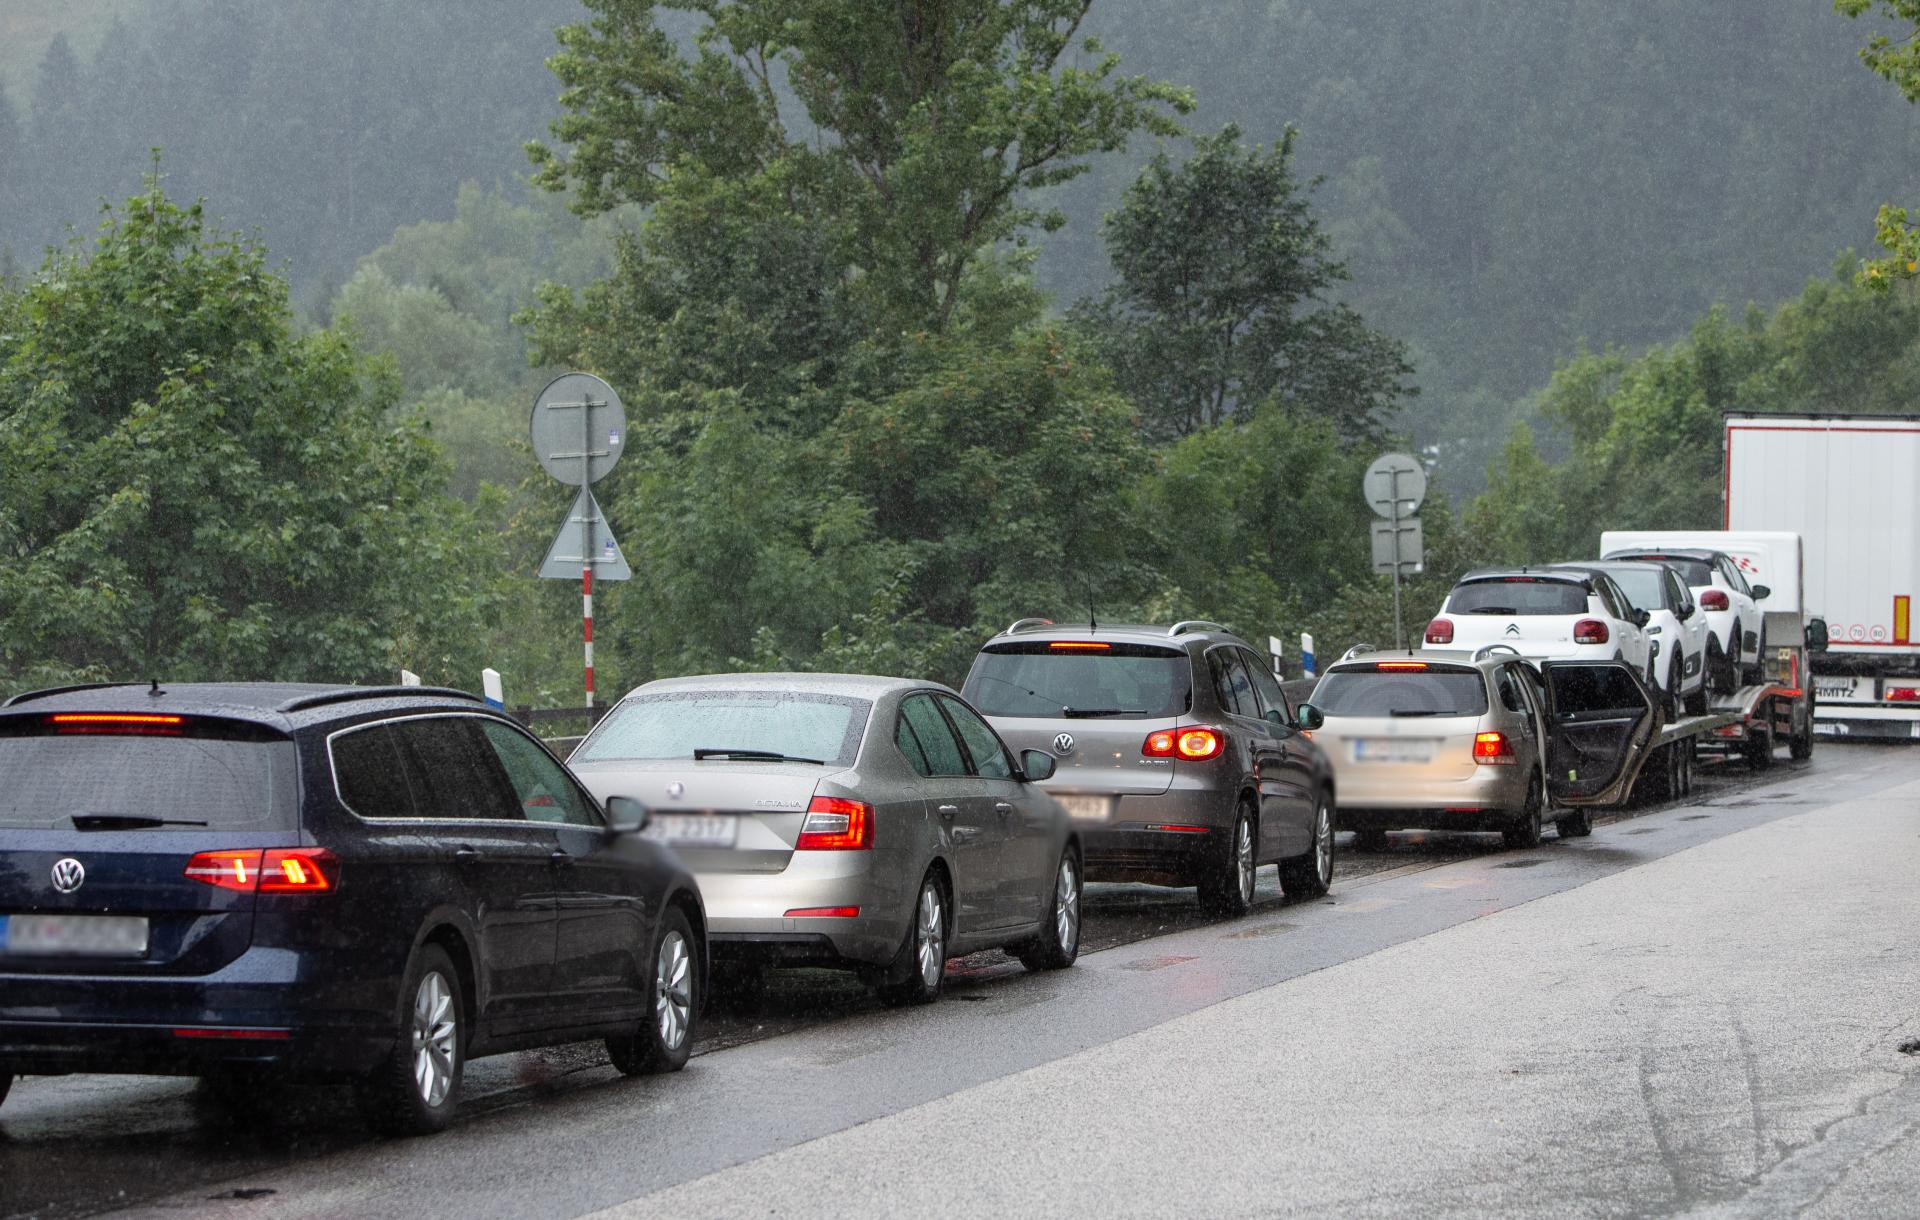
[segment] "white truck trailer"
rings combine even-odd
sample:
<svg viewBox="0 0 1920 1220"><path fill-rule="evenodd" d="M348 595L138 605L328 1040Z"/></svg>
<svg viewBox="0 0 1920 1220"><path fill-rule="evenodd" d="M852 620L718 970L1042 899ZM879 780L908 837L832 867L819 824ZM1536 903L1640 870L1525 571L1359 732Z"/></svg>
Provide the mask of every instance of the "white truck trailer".
<svg viewBox="0 0 1920 1220"><path fill-rule="evenodd" d="M1803 581L1774 584L1799 589L1800 603L1792 607L1762 601L1771 636L1773 614L1791 609L1808 616L1813 648L1809 654L1817 731L1826 736L1920 739L1920 635L1913 620L1913 603L1920 590L1920 418L1829 415L1729 416L1725 422L1725 527L1730 531L1789 532L1800 536Z"/></svg>

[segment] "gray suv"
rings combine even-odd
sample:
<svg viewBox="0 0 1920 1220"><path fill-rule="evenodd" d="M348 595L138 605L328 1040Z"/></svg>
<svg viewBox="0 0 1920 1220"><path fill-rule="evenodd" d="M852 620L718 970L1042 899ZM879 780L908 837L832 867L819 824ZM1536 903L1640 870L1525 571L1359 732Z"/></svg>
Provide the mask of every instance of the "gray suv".
<svg viewBox="0 0 1920 1220"><path fill-rule="evenodd" d="M1197 887L1202 904L1224 914L1240 914L1251 904L1256 866L1275 861L1289 896L1320 896L1330 888L1334 848L1334 778L1327 760L1302 729L1279 683L1253 648L1218 624L1194 620L1162 626L1069 627L1027 618L987 641L976 658L962 691L1014 750L1040 749L1054 756L1058 768L1042 786L1064 806L1080 832L1087 878Z"/></svg>

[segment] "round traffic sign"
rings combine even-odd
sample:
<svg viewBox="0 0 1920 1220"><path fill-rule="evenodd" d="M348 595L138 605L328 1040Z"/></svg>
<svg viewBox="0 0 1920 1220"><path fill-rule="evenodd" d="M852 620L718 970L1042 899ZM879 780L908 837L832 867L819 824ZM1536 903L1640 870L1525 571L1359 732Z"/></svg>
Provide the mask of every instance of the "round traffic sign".
<svg viewBox="0 0 1920 1220"><path fill-rule="evenodd" d="M616 392L601 377L572 371L556 378L545 387L533 406L530 419L530 433L535 456L549 475L568 485L597 482L613 468L623 450L625 435L624 408Z"/></svg>
<svg viewBox="0 0 1920 1220"><path fill-rule="evenodd" d="M1388 453L1379 458L1370 466L1363 479L1363 491L1367 500L1377 514L1384 518L1411 516L1420 506L1426 493L1427 481L1424 469L1414 457L1403 453Z"/></svg>

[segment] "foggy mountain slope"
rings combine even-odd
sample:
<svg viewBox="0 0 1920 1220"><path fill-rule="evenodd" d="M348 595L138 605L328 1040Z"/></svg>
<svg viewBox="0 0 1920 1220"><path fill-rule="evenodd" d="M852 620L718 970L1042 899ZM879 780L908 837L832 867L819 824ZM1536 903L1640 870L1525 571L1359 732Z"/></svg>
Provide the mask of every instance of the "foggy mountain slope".
<svg viewBox="0 0 1920 1220"><path fill-rule="evenodd" d="M1846 245L1868 247L1877 203L1920 196L1920 117L1856 63L1865 28L1834 16L1825 0L1718 0L1679 6L1648 0L1582 0L1558 6L1491 0L1098 0L1089 27L1124 57L1126 70L1194 85L1201 131L1235 119L1257 140L1298 125L1301 168L1328 176L1314 203L1355 272L1350 296L1374 324L1413 343L1425 392L1410 422L1424 439L1473 433L1498 441L1498 419L1580 341L1637 345L1678 335L1711 301L1788 298ZM542 64L555 48L551 28L582 14L573 0L154 0L84 53L41 68L11 153L0 116L0 244L27 266L68 226L91 230L98 199L132 190L157 144L176 196L204 195L229 224L260 227L305 300L316 300L401 224L451 215L457 184L524 178L523 140L545 136L558 86ZM1142 141L1057 192L1071 223L1045 240L1040 273L1063 308L1108 276L1097 225L1151 149ZM104 2L75 6L71 20L97 22Z"/></svg>

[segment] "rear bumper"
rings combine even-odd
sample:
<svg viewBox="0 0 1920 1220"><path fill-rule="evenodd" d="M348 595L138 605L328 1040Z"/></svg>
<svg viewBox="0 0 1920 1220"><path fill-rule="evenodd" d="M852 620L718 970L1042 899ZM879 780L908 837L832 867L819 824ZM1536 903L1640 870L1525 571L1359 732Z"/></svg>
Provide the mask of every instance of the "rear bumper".
<svg viewBox="0 0 1920 1220"><path fill-rule="evenodd" d="M1429 776L1413 773L1393 774L1393 769L1348 763L1335 767L1340 823L1345 828L1356 827L1355 815L1373 811L1418 810L1431 815L1452 807L1516 811L1524 806L1531 769L1520 765L1474 765L1472 773L1458 778Z"/></svg>
<svg viewBox="0 0 1920 1220"><path fill-rule="evenodd" d="M1219 788L1175 787L1159 795L1117 795L1107 822L1076 820L1073 825L1080 835L1087 879L1098 881L1141 881L1173 885L1193 884L1197 872L1222 850L1220 845L1231 826L1237 806L1237 793ZM1169 830L1155 827L1198 827L1202 830Z"/></svg>
<svg viewBox="0 0 1920 1220"><path fill-rule="evenodd" d="M70 1072L127 1072L192 1075L223 1064L276 1065L319 1074L351 1074L368 1072L392 1049L394 1016L377 1008L354 1008L313 978L302 955L286 949L256 947L213 974L189 977L136 977L0 973L0 1072L51 1074Z"/></svg>
<svg viewBox="0 0 1920 1220"><path fill-rule="evenodd" d="M716 962L749 957L788 964L883 964L893 959L905 937L912 896L908 888L876 872L872 852L796 852L779 873L696 873L707 916L710 951ZM788 910L857 908L857 916L788 916Z"/></svg>

